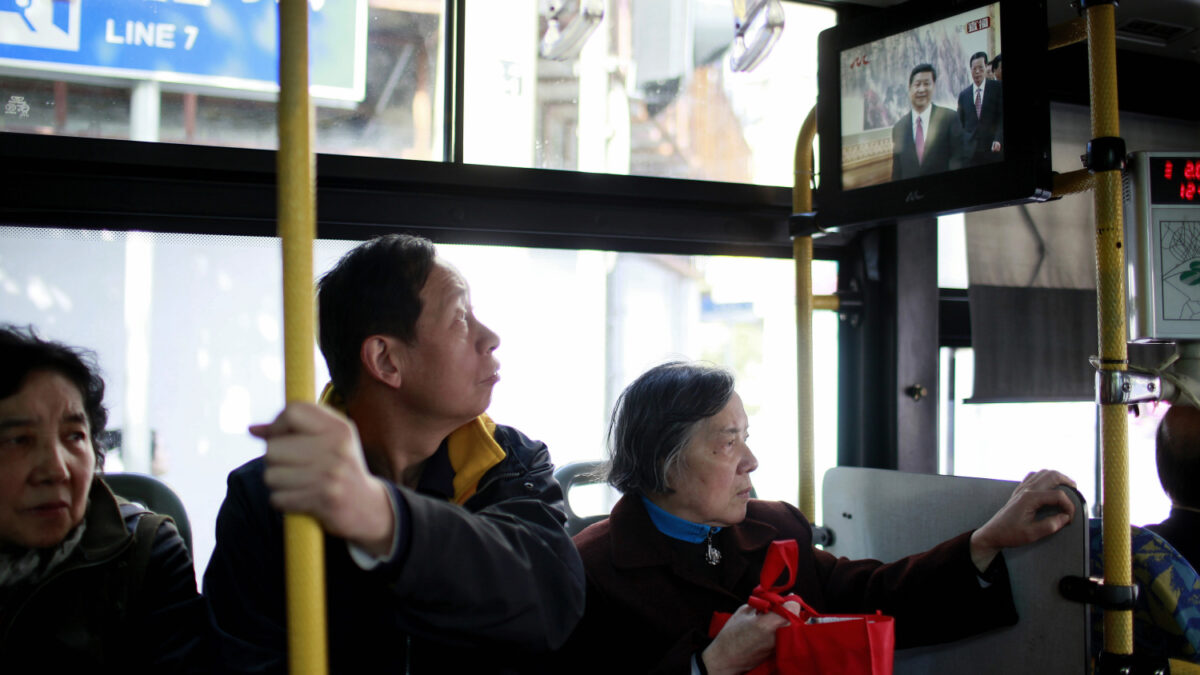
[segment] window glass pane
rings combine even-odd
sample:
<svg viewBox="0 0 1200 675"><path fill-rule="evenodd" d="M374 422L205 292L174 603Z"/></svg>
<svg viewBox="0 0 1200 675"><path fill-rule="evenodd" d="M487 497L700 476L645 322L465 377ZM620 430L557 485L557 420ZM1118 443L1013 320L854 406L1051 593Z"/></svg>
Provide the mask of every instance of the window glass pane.
<svg viewBox="0 0 1200 675"><path fill-rule="evenodd" d="M1167 518L1171 508L1170 500L1163 491L1158 478L1155 454L1156 436L1158 425L1169 406L1165 404L1140 404L1138 415L1130 415L1128 419L1129 431L1129 444L1130 522L1136 525L1155 524Z"/></svg>
<svg viewBox="0 0 1200 675"><path fill-rule="evenodd" d="M164 0L160 3L94 0L83 13L78 2L19 2L16 10L0 13L0 100L5 104L0 131L260 148L276 148L277 3L261 1ZM310 67L318 152L437 160L441 158L442 0L310 0Z"/></svg>
<svg viewBox="0 0 1200 675"><path fill-rule="evenodd" d="M836 21L832 9L783 1L784 30L767 57L751 72L733 73L728 65L733 32L733 4L727 0L605 0L604 16L577 56L562 62L539 57L538 45L548 24L535 0L472 0L467 3L464 142L466 162L791 186L794 147L800 124L816 99L816 35ZM135 3L97 0L98 11L78 12L79 3L34 2L25 10L0 13L0 131L269 149L277 146L275 105L277 73L275 6L269 2L218 3L176 0ZM317 152L430 160L443 160L445 74L443 0L311 0L310 43Z"/></svg>
<svg viewBox="0 0 1200 675"><path fill-rule="evenodd" d="M734 34L733 3L726 0L607 0L604 17L573 60L558 61L539 57L538 44L548 24L537 16L538 0L469 0L467 4L464 139L465 161L472 163L792 186L794 170L794 148L801 123L816 101L816 34L835 23L834 10L783 1L785 24L782 35L765 60L750 72L732 72L728 63Z"/></svg>
<svg viewBox="0 0 1200 675"><path fill-rule="evenodd" d="M965 220L963 213L958 213L937 217L938 240L938 287L943 288L967 289L969 280L966 247Z"/></svg>
<svg viewBox="0 0 1200 675"><path fill-rule="evenodd" d="M42 336L96 350L106 380L110 427L121 431L121 445L110 452L107 469L154 473L182 497L192 523L198 574L203 572L213 546L213 527L229 470L261 454L263 445L248 435L246 425L272 419L283 403L282 329L279 248L275 239L0 227L0 321L35 326ZM438 250L469 279L477 316L500 335L501 378L488 414L548 444L555 465L602 458L612 401L644 369L670 359L706 359L733 370L750 419L753 449L761 465L753 478L760 497L795 502L797 489L795 340L792 265L788 260L630 254L613 252L442 245ZM836 317L833 312L819 312L814 322L817 381L816 426L818 476L836 460ZM321 240L315 245L314 268L320 275L357 242ZM814 263L815 286L829 289L836 280L834 263ZM313 347L318 389L327 379L324 362ZM607 508L604 495L595 496L596 510Z"/></svg>
<svg viewBox="0 0 1200 675"><path fill-rule="evenodd" d="M1101 491L1097 461L1097 406L1089 402L967 404L973 388L973 350L943 348L943 370L953 358L954 387L944 389L947 393L941 416L950 422L942 437L942 471L952 474L1020 481L1028 472L1044 468L1057 469L1074 478L1092 510ZM1154 454L1154 438L1158 423L1165 411L1165 406L1142 405L1141 415L1129 417L1129 457L1130 522L1137 525L1156 523L1166 518L1171 507L1158 482Z"/></svg>

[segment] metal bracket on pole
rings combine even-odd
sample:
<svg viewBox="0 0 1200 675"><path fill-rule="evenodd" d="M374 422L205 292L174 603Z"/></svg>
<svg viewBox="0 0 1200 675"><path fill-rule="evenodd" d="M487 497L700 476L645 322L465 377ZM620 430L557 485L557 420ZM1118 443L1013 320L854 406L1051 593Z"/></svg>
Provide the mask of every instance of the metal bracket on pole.
<svg viewBox="0 0 1200 675"><path fill-rule="evenodd" d="M1072 601L1096 606L1107 611L1132 611L1139 593L1136 586L1113 585L1105 584L1102 580L1076 576L1066 576L1059 580L1059 592L1065 598ZM1106 652L1101 654L1095 673L1099 675L1166 675L1170 672L1164 658L1143 654L1117 654Z"/></svg>
<svg viewBox="0 0 1200 675"><path fill-rule="evenodd" d="M1158 656L1139 653L1135 654L1118 654L1107 652L1102 652L1099 657L1096 669L1097 675L1169 675L1171 669L1168 660Z"/></svg>
<svg viewBox="0 0 1200 675"><path fill-rule="evenodd" d="M1136 403L1160 400L1163 390L1161 377L1132 371L1098 370L1096 374L1096 403L1103 405L1130 405Z"/></svg>
<svg viewBox="0 0 1200 675"><path fill-rule="evenodd" d="M1059 592L1065 598L1072 601L1096 606L1106 610L1128 611L1133 609L1138 594L1136 586L1105 585L1102 580L1076 576L1064 576L1059 583Z"/></svg>
<svg viewBox="0 0 1200 675"><path fill-rule="evenodd" d="M1119 137L1101 137L1091 139L1087 145L1086 152L1081 158L1086 168L1092 173L1124 169L1126 164L1126 148L1124 140Z"/></svg>
<svg viewBox="0 0 1200 675"><path fill-rule="evenodd" d="M835 542L836 537L833 529L826 526L820 526L812 525L812 542L814 545L827 546L832 546Z"/></svg>
<svg viewBox="0 0 1200 675"><path fill-rule="evenodd" d="M805 213L794 213L788 218L789 234L793 239L797 237L806 236L819 236L826 233L824 229L817 224L816 212L807 212Z"/></svg>

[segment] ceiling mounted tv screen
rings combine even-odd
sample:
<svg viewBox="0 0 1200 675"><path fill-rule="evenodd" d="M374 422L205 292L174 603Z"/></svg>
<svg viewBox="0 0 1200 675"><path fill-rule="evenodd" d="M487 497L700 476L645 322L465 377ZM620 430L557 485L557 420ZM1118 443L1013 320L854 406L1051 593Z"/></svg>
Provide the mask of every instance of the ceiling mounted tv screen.
<svg viewBox="0 0 1200 675"><path fill-rule="evenodd" d="M1000 0L996 2L943 2L910 1L826 30L819 39L818 129L820 141L819 182L816 200L817 224L828 229L1049 199L1051 185L1049 111L1041 67L1047 49L1045 4L1039 0Z"/></svg>

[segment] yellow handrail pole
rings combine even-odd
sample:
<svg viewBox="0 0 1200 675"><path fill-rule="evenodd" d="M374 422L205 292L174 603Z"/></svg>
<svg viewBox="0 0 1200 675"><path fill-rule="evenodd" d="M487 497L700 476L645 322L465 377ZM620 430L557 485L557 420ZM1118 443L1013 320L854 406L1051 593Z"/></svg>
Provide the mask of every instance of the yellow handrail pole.
<svg viewBox="0 0 1200 675"><path fill-rule="evenodd" d="M1173 675L1200 675L1200 664L1197 664L1176 659L1169 659L1169 672Z"/></svg>
<svg viewBox="0 0 1200 675"><path fill-rule="evenodd" d="M1125 292L1121 181L1121 171L1114 169L1094 173L1094 201L1096 216L1096 244L1100 371L1124 371L1127 367ZM1101 405L1100 420L1103 461L1103 552L1105 584L1127 586L1132 584L1128 494L1127 411L1123 404ZM1120 136L1116 73L1114 4L1089 3L1086 9L1091 107L1091 130L1093 139ZM1132 613L1128 610L1104 610L1105 651L1117 655L1133 654Z"/></svg>
<svg viewBox="0 0 1200 675"><path fill-rule="evenodd" d="M314 317L312 248L315 230L315 164L312 149L313 127L308 85L308 0L279 0L280 43L280 91L277 109L279 141L277 156L279 235L282 241L285 363L285 390L287 401L314 401L313 351ZM308 515L286 514L284 520L287 597L288 653L290 673L322 675L328 672L323 541L321 528L315 519Z"/></svg>
<svg viewBox="0 0 1200 675"><path fill-rule="evenodd" d="M1065 23L1050 27L1048 38L1048 48L1051 50L1079 42L1085 39L1087 34L1086 19L1082 16Z"/></svg>
<svg viewBox="0 0 1200 675"><path fill-rule="evenodd" d="M1095 186L1095 179L1091 172L1086 169L1060 174L1053 175L1052 195L1055 199L1069 194L1073 194L1091 191Z"/></svg>
<svg viewBox="0 0 1200 675"><path fill-rule="evenodd" d="M797 391L799 462L799 509L810 519L816 519L815 500L813 410L813 357L812 324L813 301L811 272L813 251L812 238L806 235L793 238L793 252L795 264L795 279L797 346ZM813 159L812 145L816 134L816 111L815 106L808 114L801 127L795 150L793 205L793 213L808 213L811 209L811 186Z"/></svg>
<svg viewBox="0 0 1200 675"><path fill-rule="evenodd" d="M813 295L813 310L825 310L838 311L841 305L840 298L836 295Z"/></svg>

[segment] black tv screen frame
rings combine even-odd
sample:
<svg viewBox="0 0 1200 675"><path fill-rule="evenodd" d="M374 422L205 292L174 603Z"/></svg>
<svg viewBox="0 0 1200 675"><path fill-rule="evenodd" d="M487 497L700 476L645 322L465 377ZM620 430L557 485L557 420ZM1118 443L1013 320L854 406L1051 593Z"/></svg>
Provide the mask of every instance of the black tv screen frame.
<svg viewBox="0 0 1200 675"><path fill-rule="evenodd" d="M1072 75L1043 72L1047 51L1046 0L911 0L824 30L819 36L817 125L819 137L819 182L815 197L816 225L825 231L847 230L902 218L952 213L1050 199L1052 186L1049 102L1045 79ZM972 84L969 59L977 51L986 51L989 61L1002 54L1003 141L999 155L973 154L965 139L956 165L922 157L920 165L896 156L896 147L912 141L900 136L904 121L912 121L909 79L916 64L930 63L937 71L931 102L957 114L958 94ZM939 131L942 142L952 134ZM911 176L913 170L931 172ZM939 130L948 127L928 122Z"/></svg>

